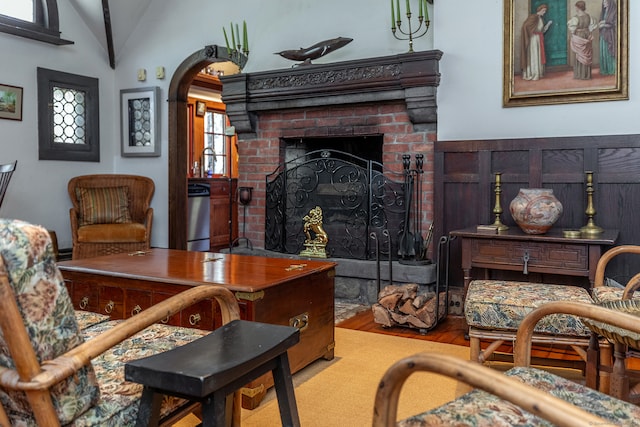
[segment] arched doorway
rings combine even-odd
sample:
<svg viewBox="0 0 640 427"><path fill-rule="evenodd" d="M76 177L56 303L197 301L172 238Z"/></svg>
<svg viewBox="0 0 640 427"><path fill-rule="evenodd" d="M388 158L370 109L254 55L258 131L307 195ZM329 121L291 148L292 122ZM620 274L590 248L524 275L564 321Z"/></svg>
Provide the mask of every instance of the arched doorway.
<svg viewBox="0 0 640 427"><path fill-rule="evenodd" d="M176 70L170 83L168 97L168 211L169 215L168 226L169 248L185 250L187 246L187 201L188 151L188 122L187 118L189 89L194 78L203 68L214 62L225 62L230 60L227 49L216 45L209 45L187 57Z"/></svg>

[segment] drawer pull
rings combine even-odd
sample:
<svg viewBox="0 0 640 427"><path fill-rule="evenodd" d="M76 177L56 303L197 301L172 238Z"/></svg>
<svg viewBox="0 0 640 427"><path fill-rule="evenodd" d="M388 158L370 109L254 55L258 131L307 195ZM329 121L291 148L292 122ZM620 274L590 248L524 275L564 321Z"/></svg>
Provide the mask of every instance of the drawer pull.
<svg viewBox="0 0 640 427"><path fill-rule="evenodd" d="M189 320L190 325L194 326L198 324L201 320L201 315L198 313L190 315Z"/></svg>
<svg viewBox="0 0 640 427"><path fill-rule="evenodd" d="M523 266L523 273L524 275L528 275L528 263L530 259L530 257L528 251L525 251L523 258L524 263Z"/></svg>
<svg viewBox="0 0 640 427"><path fill-rule="evenodd" d="M302 331L308 327L309 320L309 316L308 313L304 313L297 316L292 317L289 321L289 325L292 327L298 328L301 332Z"/></svg>
<svg viewBox="0 0 640 427"><path fill-rule="evenodd" d="M142 308L138 304L132 309L131 314L133 316L141 312L142 310Z"/></svg>
<svg viewBox="0 0 640 427"><path fill-rule="evenodd" d="M79 303L79 308L84 310L88 305L89 301L89 297L86 296L82 298Z"/></svg>
<svg viewBox="0 0 640 427"><path fill-rule="evenodd" d="M115 306L115 305L114 301L109 301L105 306L105 310L104 308L105 313L110 314L113 310Z"/></svg>

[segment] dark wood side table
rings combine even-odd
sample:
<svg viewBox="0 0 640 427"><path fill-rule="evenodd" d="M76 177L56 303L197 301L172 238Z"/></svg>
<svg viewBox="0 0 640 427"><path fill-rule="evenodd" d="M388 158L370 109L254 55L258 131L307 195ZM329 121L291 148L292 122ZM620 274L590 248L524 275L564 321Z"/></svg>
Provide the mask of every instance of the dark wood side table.
<svg viewBox="0 0 640 427"><path fill-rule="evenodd" d="M526 234L516 227L512 227L498 234L480 233L475 226L465 229L452 231L450 235L461 239L462 255L462 267L464 275L464 296L471 280L471 268L484 268L488 277L490 270L502 270L519 271L525 274L530 272L559 275L588 277L591 288L594 284L596 267L604 246L614 245L618 235L618 230L607 230L592 238L564 238L561 229L553 229L542 235L534 235Z"/></svg>

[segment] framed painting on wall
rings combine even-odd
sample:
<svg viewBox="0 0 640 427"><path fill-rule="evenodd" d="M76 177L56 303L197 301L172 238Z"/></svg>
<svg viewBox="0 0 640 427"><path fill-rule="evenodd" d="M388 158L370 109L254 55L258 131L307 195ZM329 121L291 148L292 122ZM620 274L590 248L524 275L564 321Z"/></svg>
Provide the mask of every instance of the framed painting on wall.
<svg viewBox="0 0 640 427"><path fill-rule="evenodd" d="M503 63L503 107L509 107L602 101L628 100L628 0L504 0Z"/></svg>
<svg viewBox="0 0 640 427"><path fill-rule="evenodd" d="M150 88L129 89L121 90L121 128L122 150L121 152L123 157L149 157L160 156L159 131L159 107L157 103L160 95L160 87L148 87Z"/></svg>
<svg viewBox="0 0 640 427"><path fill-rule="evenodd" d="M21 87L0 84L0 118L15 120L22 120L22 112L23 88Z"/></svg>

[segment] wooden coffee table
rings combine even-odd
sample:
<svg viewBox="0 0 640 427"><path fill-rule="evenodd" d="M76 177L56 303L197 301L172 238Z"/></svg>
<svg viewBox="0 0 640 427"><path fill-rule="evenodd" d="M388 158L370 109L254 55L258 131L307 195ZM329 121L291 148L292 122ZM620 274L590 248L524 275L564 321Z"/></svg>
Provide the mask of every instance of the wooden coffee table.
<svg viewBox="0 0 640 427"><path fill-rule="evenodd" d="M292 372L296 372L319 358L330 360L334 357L334 289L335 263L315 260L295 260L242 255L184 251L168 249L153 249L141 254L118 254L72 261L65 261L58 264L76 309L91 311L110 315L114 319L123 319L134 315L148 307L190 287L206 284L224 285L234 292L239 303L242 319L270 323L296 326L301 330L300 342L288 351ZM165 320L168 324L212 330L222 325L219 310L216 301L203 301ZM273 381L270 373L243 388L243 407L252 409L258 406Z"/></svg>

